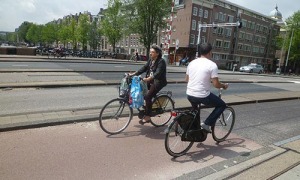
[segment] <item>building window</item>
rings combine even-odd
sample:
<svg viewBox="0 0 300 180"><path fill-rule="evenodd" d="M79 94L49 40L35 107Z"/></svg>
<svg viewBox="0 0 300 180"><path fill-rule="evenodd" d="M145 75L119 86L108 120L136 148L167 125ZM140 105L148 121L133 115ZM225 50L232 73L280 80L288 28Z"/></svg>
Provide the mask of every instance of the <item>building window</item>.
<svg viewBox="0 0 300 180"><path fill-rule="evenodd" d="M226 37L230 37L232 32L232 29L230 28L226 28L225 31L225 35Z"/></svg>
<svg viewBox="0 0 300 180"><path fill-rule="evenodd" d="M223 45L224 49L229 49L230 45L230 42L228 41L224 41L224 47Z"/></svg>
<svg viewBox="0 0 300 180"><path fill-rule="evenodd" d="M251 29L254 30L255 26L255 22L252 22L251 25Z"/></svg>
<svg viewBox="0 0 300 180"><path fill-rule="evenodd" d="M215 43L215 48L221 48L222 46L222 40L216 40Z"/></svg>
<svg viewBox="0 0 300 180"><path fill-rule="evenodd" d="M263 53L265 52L265 48L263 47L260 48L260 53L264 54Z"/></svg>
<svg viewBox="0 0 300 180"><path fill-rule="evenodd" d="M228 55L224 54L222 54L221 57L222 60L227 60Z"/></svg>
<svg viewBox="0 0 300 180"><path fill-rule="evenodd" d="M192 20L192 30L196 30L196 20Z"/></svg>
<svg viewBox="0 0 300 180"><path fill-rule="evenodd" d="M233 23L234 17L229 15L228 16L228 21L229 23Z"/></svg>
<svg viewBox="0 0 300 180"><path fill-rule="evenodd" d="M190 37L190 44L194 44L193 45L195 44L195 35L193 33Z"/></svg>
<svg viewBox="0 0 300 180"><path fill-rule="evenodd" d="M198 15L198 9L199 8L195 7L193 9L193 15L196 16Z"/></svg>
<svg viewBox="0 0 300 180"><path fill-rule="evenodd" d="M239 35L239 39L244 39L245 37L245 33L244 32L240 32Z"/></svg>
<svg viewBox="0 0 300 180"><path fill-rule="evenodd" d="M220 60L220 54L213 54L213 59L216 60Z"/></svg>
<svg viewBox="0 0 300 180"><path fill-rule="evenodd" d="M224 28L220 27L221 28L217 28L217 34L221 36L222 36L224 32Z"/></svg>
<svg viewBox="0 0 300 180"><path fill-rule="evenodd" d="M219 13L216 13L215 16L215 20L218 20L219 18Z"/></svg>
<svg viewBox="0 0 300 180"><path fill-rule="evenodd" d="M244 19L242 19L242 25L243 27L247 27L247 21Z"/></svg>
<svg viewBox="0 0 300 180"><path fill-rule="evenodd" d="M223 13L221 12L219 12L219 15L218 20L221 21L223 20Z"/></svg>
<svg viewBox="0 0 300 180"><path fill-rule="evenodd" d="M204 13L204 18L208 18L208 10L205 10Z"/></svg>
<svg viewBox="0 0 300 180"><path fill-rule="evenodd" d="M203 17L203 9L201 7L199 10L199 17Z"/></svg>
<svg viewBox="0 0 300 180"><path fill-rule="evenodd" d="M259 47L254 46L252 50L253 53L258 53L259 51Z"/></svg>
<svg viewBox="0 0 300 180"><path fill-rule="evenodd" d="M239 51L243 50L243 44L238 44L238 50L241 50Z"/></svg>

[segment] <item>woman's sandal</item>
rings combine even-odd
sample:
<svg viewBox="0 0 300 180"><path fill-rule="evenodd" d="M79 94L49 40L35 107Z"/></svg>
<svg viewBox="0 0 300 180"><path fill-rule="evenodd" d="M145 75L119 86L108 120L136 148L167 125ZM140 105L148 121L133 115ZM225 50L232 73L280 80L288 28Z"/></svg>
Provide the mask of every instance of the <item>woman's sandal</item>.
<svg viewBox="0 0 300 180"><path fill-rule="evenodd" d="M139 124L143 125L147 123L150 123L151 120L145 121L144 119L140 119L142 120L139 120Z"/></svg>

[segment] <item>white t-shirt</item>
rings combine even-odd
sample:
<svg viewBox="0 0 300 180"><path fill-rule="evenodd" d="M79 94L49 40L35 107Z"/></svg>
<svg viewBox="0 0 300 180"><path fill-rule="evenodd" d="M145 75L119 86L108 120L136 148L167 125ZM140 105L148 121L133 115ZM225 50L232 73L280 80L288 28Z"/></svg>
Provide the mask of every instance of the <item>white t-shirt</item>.
<svg viewBox="0 0 300 180"><path fill-rule="evenodd" d="M211 80L213 78L218 77L218 68L216 64L212 61L206 58L198 58L189 63L186 74L189 76L189 80L187 86L187 92L186 90L187 95L202 98L206 97L210 94Z"/></svg>

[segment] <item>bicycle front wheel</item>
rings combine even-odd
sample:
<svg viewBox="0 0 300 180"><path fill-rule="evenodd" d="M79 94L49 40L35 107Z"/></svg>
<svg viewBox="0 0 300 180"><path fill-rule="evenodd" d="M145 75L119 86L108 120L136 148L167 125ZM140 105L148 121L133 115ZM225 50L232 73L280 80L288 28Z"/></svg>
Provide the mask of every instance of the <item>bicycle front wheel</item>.
<svg viewBox="0 0 300 180"><path fill-rule="evenodd" d="M160 95L153 100L152 108L151 123L152 125L157 127L164 126L171 118L171 111L174 110L174 103L172 99L167 95Z"/></svg>
<svg viewBox="0 0 300 180"><path fill-rule="evenodd" d="M100 113L99 118L99 122L101 129L105 132L109 134L117 134L125 130L126 128L129 124L132 118L132 109L129 104L128 102L123 99L118 99L118 98L110 101L106 104L105 104Z"/></svg>
<svg viewBox="0 0 300 180"><path fill-rule="evenodd" d="M215 124L212 128L212 135L213 139L217 142L221 142L225 140L228 137L232 130L235 122L235 112L233 108L231 107L226 107L225 109Z"/></svg>
<svg viewBox="0 0 300 180"><path fill-rule="evenodd" d="M192 146L194 142L186 141L182 141L181 138L182 134L183 136L184 131L179 125L177 121L175 120L169 125L165 138L165 148L168 154L174 157L178 157L184 155Z"/></svg>

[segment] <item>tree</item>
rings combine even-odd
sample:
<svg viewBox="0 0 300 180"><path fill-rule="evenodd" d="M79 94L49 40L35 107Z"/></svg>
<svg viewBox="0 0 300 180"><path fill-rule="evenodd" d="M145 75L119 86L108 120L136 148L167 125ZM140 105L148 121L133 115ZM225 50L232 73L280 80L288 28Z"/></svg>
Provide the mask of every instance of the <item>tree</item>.
<svg viewBox="0 0 300 180"><path fill-rule="evenodd" d="M42 30L42 40L47 43L50 44L54 43L55 41L57 45L58 43L58 33L59 29L57 24L53 22L50 22L49 24L48 22Z"/></svg>
<svg viewBox="0 0 300 180"><path fill-rule="evenodd" d="M35 44L36 46L37 44L42 42L42 27L43 29L42 25L40 25L32 24L28 30L27 34L26 35L26 39Z"/></svg>
<svg viewBox="0 0 300 180"><path fill-rule="evenodd" d="M83 50L87 50L88 33L90 28L90 22L89 18L87 14L82 14L79 16L78 27L76 33L76 37L77 35L78 39L82 44L82 46Z"/></svg>
<svg viewBox="0 0 300 180"><path fill-rule="evenodd" d="M131 25L130 29L134 32L140 35L140 42L143 43L147 50L147 55L149 55L151 45L156 42L157 36L157 34L160 28L164 28L166 26L166 22L164 19L170 16L171 10L171 6L172 0L132 0L128 2L128 7L130 7L130 4L134 6L133 11L130 12L129 16L131 16Z"/></svg>
<svg viewBox="0 0 300 180"><path fill-rule="evenodd" d="M64 24L60 25L60 26L58 34L59 39L64 45L65 48L67 43L68 43L69 39L71 39L71 31L70 26L66 24Z"/></svg>
<svg viewBox="0 0 300 180"><path fill-rule="evenodd" d="M10 32L6 34L6 39L9 44L15 44L17 41L17 33L15 32Z"/></svg>
<svg viewBox="0 0 300 180"><path fill-rule="evenodd" d="M73 45L73 49L74 51L77 50L77 45L78 39L76 35L77 23L75 18L72 18L69 26L70 32L70 40L71 40Z"/></svg>
<svg viewBox="0 0 300 180"><path fill-rule="evenodd" d="M31 23L27 21L24 22L19 26L18 31L18 37L20 41L24 42L28 42L28 39L26 37L28 31L30 27L33 23Z"/></svg>
<svg viewBox="0 0 300 180"><path fill-rule="evenodd" d="M115 52L115 47L117 42L121 40L123 34L123 30L125 23L125 18L124 14L122 14L121 10L122 6L122 2L119 0L108 0L108 7L105 13L104 14L105 19L102 21L101 26L101 30L104 36L105 36L108 38L108 42L112 45L113 49L113 52Z"/></svg>
<svg viewBox="0 0 300 180"><path fill-rule="evenodd" d="M286 20L287 25L287 29L289 33L289 34L287 37L287 42L285 45L285 49L288 50L289 48L290 43L291 43L290 53L289 55L289 59L293 65L289 67L296 71L296 73L299 73L300 69L300 54L299 50L300 46L300 11L298 11L296 12ZM293 35L292 40L291 38L292 34ZM291 40L292 42L290 42Z"/></svg>
<svg viewBox="0 0 300 180"><path fill-rule="evenodd" d="M97 22L95 21L93 21L91 25L91 27L88 35L89 44L93 50L96 50L101 39L101 35L100 30L97 25Z"/></svg>

